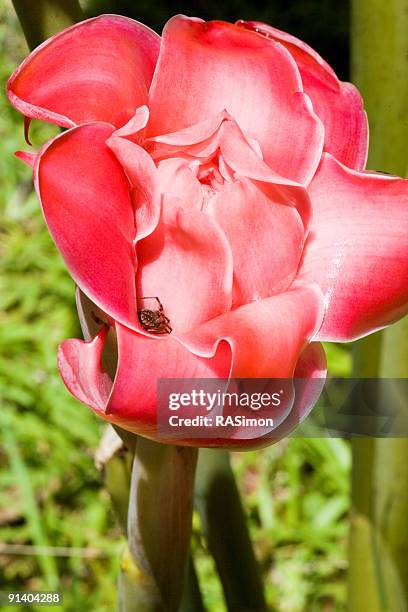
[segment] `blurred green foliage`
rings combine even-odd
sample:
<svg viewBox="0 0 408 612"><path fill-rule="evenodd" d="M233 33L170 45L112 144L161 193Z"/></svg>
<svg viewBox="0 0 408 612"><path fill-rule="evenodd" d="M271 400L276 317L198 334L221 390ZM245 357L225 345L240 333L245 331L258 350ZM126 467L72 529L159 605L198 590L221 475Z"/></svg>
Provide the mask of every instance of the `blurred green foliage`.
<svg viewBox="0 0 408 612"><path fill-rule="evenodd" d="M0 398L0 590L59 589L64 593L64 610L75 612L107 612L115 609L118 556L123 544L121 533L93 458L103 426L92 413L68 395L58 375L55 356L58 342L67 337L80 335L74 305L74 287L48 234L32 186L30 170L13 156L14 151L27 148L23 138L23 120L7 103L3 85L0 94L0 184L1 204L0 239ZM345 610L346 543L349 494L350 451L347 441L293 438L259 452L233 455L233 464L243 496L251 532L265 581L267 598L272 610L289 612ZM28 51L8 0L0 0L0 67L2 84ZM212 612L221 612L225 610L214 566L199 531L199 518L194 516L193 548L206 606ZM350 374L349 348L329 345L329 364L334 375ZM56 132L55 128L34 124L30 135L37 146ZM219 16L216 3L198 14ZM151 21L162 19L161 3L157 2L158 17L151 12ZM304 20L309 19L307 2L303 2ZM69 547L73 553L70 557L58 547Z"/></svg>

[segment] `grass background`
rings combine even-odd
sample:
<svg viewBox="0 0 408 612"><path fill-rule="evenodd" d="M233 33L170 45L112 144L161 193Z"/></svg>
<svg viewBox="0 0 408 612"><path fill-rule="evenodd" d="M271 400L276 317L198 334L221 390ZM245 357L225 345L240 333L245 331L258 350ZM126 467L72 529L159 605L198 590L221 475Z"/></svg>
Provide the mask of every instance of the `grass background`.
<svg viewBox="0 0 408 612"><path fill-rule="evenodd" d="M74 304L74 286L46 230L32 186L30 170L13 156L14 151L25 148L22 119L6 101L4 85L10 73L28 52L9 0L0 0L0 65L2 85L0 95L0 400L0 590L36 590L59 589L64 593L64 610L75 612L109 612L115 609L116 596L115 581L123 539L100 474L94 465L94 456L104 425L86 408L69 396L58 375L55 356L58 342L67 337L80 335ZM293 438L261 451L233 455L233 465L243 497L255 550L261 565L269 608L281 612L345 611L345 583L349 499L350 447L346 440ZM211 612L222 612L225 608L213 564L199 530L199 518L194 516L193 547L205 603ZM350 348L330 345L328 353L331 374L350 374ZM34 147L55 133L57 129L33 123L31 133Z"/></svg>

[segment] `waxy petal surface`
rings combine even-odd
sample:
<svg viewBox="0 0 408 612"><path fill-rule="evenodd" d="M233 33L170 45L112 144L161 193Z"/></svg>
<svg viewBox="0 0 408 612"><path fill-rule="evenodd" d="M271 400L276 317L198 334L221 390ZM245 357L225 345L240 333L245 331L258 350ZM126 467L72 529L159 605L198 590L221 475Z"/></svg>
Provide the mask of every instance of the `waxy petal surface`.
<svg viewBox="0 0 408 612"><path fill-rule="evenodd" d="M185 210L201 210L203 198L202 188L195 175L194 166L194 162L189 161L182 158L173 158L165 159L158 163L158 172L160 193L165 197L168 204L170 198L176 207L181 207Z"/></svg>
<svg viewBox="0 0 408 612"><path fill-rule="evenodd" d="M117 136L118 132L114 132L111 137L107 140L107 144L114 154L120 163L129 181L130 192L135 212L135 222L136 226L135 241L141 240L153 232L159 222L160 212L160 202L159 179L157 170L153 161L147 152L139 145L123 137Z"/></svg>
<svg viewBox="0 0 408 612"><path fill-rule="evenodd" d="M119 361L112 392L107 408L107 413L124 418L131 418L132 424L139 420L152 428L156 426L157 402L157 382L159 378L227 378L231 363L231 352L227 343L220 343L205 357L197 356L188 350L174 337L150 338L134 332L118 324L117 329Z"/></svg>
<svg viewBox="0 0 408 612"><path fill-rule="evenodd" d="M323 340L346 341L356 339L385 326L403 316L408 310L408 181L379 174L355 172L343 166L326 153L309 190L313 206L313 220L298 278L319 284L325 296L326 315L318 337Z"/></svg>
<svg viewBox="0 0 408 612"><path fill-rule="evenodd" d="M324 150L330 153L345 165L358 170L364 169L367 157L368 145L368 122L363 106L363 101L358 91L352 84L340 81L329 65L309 46L295 37L263 23L257 22L239 22L243 27L255 30L270 40L278 42L285 46L295 60L301 74L304 90L311 98L314 110L323 123L325 130Z"/></svg>
<svg viewBox="0 0 408 612"><path fill-rule="evenodd" d="M148 296L157 296L163 305L166 316L170 318L170 324L175 333L182 333L231 308L232 280L232 259L230 247L223 233L214 219L202 212L193 210L185 211L172 206L171 200L169 204L171 208L168 215L164 209L163 220L152 235L138 243L137 253L140 264L137 279L137 292L139 297Z"/></svg>
<svg viewBox="0 0 408 612"><path fill-rule="evenodd" d="M58 364L61 375L67 388L78 400L92 408L98 415L129 430L139 434L155 437L156 431L157 399L157 382L159 378L227 378L231 363L231 353L227 343L221 343L209 357L198 357L189 351L173 337L152 338L141 335L117 323L116 328L118 348L118 364L115 378L113 383L101 367L101 356L108 329L104 326L91 342L85 342L75 339L66 340L60 346L58 354Z"/></svg>
<svg viewBox="0 0 408 612"><path fill-rule="evenodd" d="M310 102L303 94L301 79L295 63L287 50L281 45L265 45L263 38L242 28L223 22L203 22L197 19L178 16L171 19L164 28L160 54L149 97L150 120L147 130L148 136L156 136L186 128L206 119L210 119L225 110L236 120L246 137L256 139L261 146L264 159L276 173L301 183L307 183L314 174L320 158L324 137L323 126L314 114Z"/></svg>
<svg viewBox="0 0 408 612"><path fill-rule="evenodd" d="M225 183L220 193L210 200L207 209L215 218L224 232L232 249L234 270L233 305L238 306L273 295L286 290L294 279L301 257L304 241L304 226L297 210L283 201L274 186L270 185L263 186L247 179L242 179L231 183Z"/></svg>
<svg viewBox="0 0 408 612"><path fill-rule="evenodd" d="M103 326L92 341L66 340L59 349L59 368L66 386L78 399L92 408L98 415L135 433L156 437L157 397L157 380L161 378L226 378L230 375L241 377L291 377L295 371L299 377L322 375L322 352L318 352L318 361L309 358L303 363L304 348L320 323L322 309L320 292L314 287L300 285L291 291L258 303L254 303L218 317L179 339L171 336L150 338L134 332L119 324L116 325L118 349L118 365L113 386L100 366L103 344L106 340L107 328ZM200 439L200 445L242 448L261 446L267 443L264 439L226 439ZM178 444L191 444L191 440L177 440ZM299 370L301 361L304 366Z"/></svg>
<svg viewBox="0 0 408 612"><path fill-rule="evenodd" d="M58 348L58 367L64 382L70 393L80 401L90 407L100 416L104 417L105 409L112 386L112 382L108 374L102 371L100 364L102 353L108 330L104 325L91 341L87 342L77 339L65 340Z"/></svg>
<svg viewBox="0 0 408 612"><path fill-rule="evenodd" d="M322 344L318 342L312 342L302 351L294 372L294 400L290 411L282 423L265 435L254 439L235 439L228 442L229 448L237 450L253 450L265 447L282 439L295 430L297 426L305 420L317 402L325 385L327 370L326 356ZM206 445L212 446L218 445L209 439Z"/></svg>
<svg viewBox="0 0 408 612"><path fill-rule="evenodd" d="M119 163L105 142L112 132L114 127L101 123L91 123L65 132L46 145L37 159L34 171L36 188L50 232L76 283L92 300L112 317L131 326L137 325L135 282L135 258L133 240L135 234L134 217L127 179Z"/></svg>
<svg viewBox="0 0 408 612"><path fill-rule="evenodd" d="M231 345L232 361L231 377L246 378L286 378L292 376L300 354L319 328L323 317L323 297L317 285L299 284L287 291L268 298L249 303L205 323L179 339L195 354L204 356L213 354L214 348L221 340L225 340Z"/></svg>
<svg viewBox="0 0 408 612"><path fill-rule="evenodd" d="M45 120L66 127L92 121L106 121L118 127L123 126L134 114L137 108L146 102L160 47L160 37L146 26L126 17L114 15L104 15L77 24L54 36L35 49L13 74L8 83L8 95L13 105L27 117Z"/></svg>

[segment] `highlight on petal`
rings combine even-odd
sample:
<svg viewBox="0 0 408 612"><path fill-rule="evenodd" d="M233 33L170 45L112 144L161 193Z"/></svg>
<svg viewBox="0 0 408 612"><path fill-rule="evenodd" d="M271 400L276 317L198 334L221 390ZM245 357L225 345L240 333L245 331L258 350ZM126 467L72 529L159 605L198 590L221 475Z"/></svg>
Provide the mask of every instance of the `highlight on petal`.
<svg viewBox="0 0 408 612"><path fill-rule="evenodd" d="M359 173L346 168L329 155L325 154L309 190L313 206L313 220L298 277L308 282L317 282L325 295L326 313L318 338L322 340L349 341L364 336L393 322L408 312L408 181L375 173Z"/></svg>
<svg viewBox="0 0 408 612"><path fill-rule="evenodd" d="M209 357L199 357L187 350L176 338L169 336L161 338L146 337L117 323L116 330L119 356L117 369L113 383L101 366L102 347L107 338L107 326L102 327L93 340L86 342L74 339L62 342L58 354L58 364L61 375L67 388L78 400L92 408L99 416L124 428L139 434L156 437L157 397L157 381L161 378L226 378L230 369L231 353L227 343L220 343Z"/></svg>
<svg viewBox="0 0 408 612"><path fill-rule="evenodd" d="M150 338L134 332L121 325L117 325L118 350L119 354L118 368L112 392L107 407L107 413L130 420L132 424L136 421L155 427L157 410L157 381L161 378L227 378L231 365L231 352L227 343L220 342L204 357L195 355L181 344L177 337L169 336L158 338Z"/></svg>
<svg viewBox="0 0 408 612"><path fill-rule="evenodd" d="M297 283L290 290L265 299L252 302L215 318L186 334L179 338L194 354L204 356L213 354L214 348L222 339L230 343L232 354L232 365L230 376L240 378L287 378L293 375L300 353L314 336L320 327L324 312L323 297L320 290L316 285Z"/></svg>
<svg viewBox="0 0 408 612"><path fill-rule="evenodd" d="M92 123L64 132L45 146L38 156L34 170L35 185L50 232L76 283L93 301L111 316L131 326L138 326L135 286L134 217L127 179L119 163L105 142L112 133L114 127L101 123Z"/></svg>
<svg viewBox="0 0 408 612"><path fill-rule="evenodd" d="M276 44L265 45L263 38L257 34L224 22L207 22L182 16L178 16L171 19L164 28L160 54L149 97L150 120L147 129L150 137L177 131L213 117L225 110L235 119L247 138L253 138L260 144L265 162L278 174L301 183L307 183L315 173L321 154L324 136L322 124L313 112L310 102L304 95L300 76L295 63L290 54L282 45Z"/></svg>
<svg viewBox="0 0 408 612"><path fill-rule="evenodd" d="M179 338L175 336L148 338L117 323L116 330L119 358L113 385L101 366L102 349L107 337L107 327L103 326L92 341L67 340L59 348L59 368L64 381L71 393L105 419L133 432L157 439L157 381L162 378L179 379L225 379L232 375L238 377L291 377L295 371L306 378L317 374L317 362L311 356L300 370L298 365L303 358L304 348L320 323L322 312L320 291L312 286L300 285L291 291L220 316L191 333ZM165 440L170 443L249 448L266 444L262 437L241 440L226 434L225 438L195 440L183 439ZM266 350L259 360L258 355ZM309 393L308 402L313 399Z"/></svg>
<svg viewBox="0 0 408 612"><path fill-rule="evenodd" d="M298 67L301 75L305 93L310 96L314 110L323 123L325 130L324 150L330 153L345 165L358 170L365 169L368 149L368 123L361 96L356 88L350 83L340 81L330 66L309 46L295 37L263 23L257 22L247 22L239 21L238 25L263 35L267 39L264 44L269 44L275 41L281 43L290 52Z"/></svg>
<svg viewBox="0 0 408 612"><path fill-rule="evenodd" d="M135 241L141 240L153 232L159 222L160 212L160 203L159 176L155 165L149 154L139 145L123 137L118 136L120 131L116 131L108 139L106 144L113 152L120 163L129 181L131 196L135 212L135 222L136 226Z"/></svg>
<svg viewBox="0 0 408 612"><path fill-rule="evenodd" d="M144 105L136 109L135 113L125 125L115 131L114 136L126 138L137 144L141 144L144 139L144 129L148 123L149 115L149 111L146 105Z"/></svg>
<svg viewBox="0 0 408 612"><path fill-rule="evenodd" d="M148 139L151 142L172 145L178 147L188 147L206 140L217 131L225 119L232 119L228 113L224 110L213 117L198 122L180 130L154 136Z"/></svg>
<svg viewBox="0 0 408 612"><path fill-rule="evenodd" d="M196 160L188 160L176 157L165 159L158 163L159 188L166 201L165 210L171 200L176 207L181 207L185 210L201 210L203 198L202 191L202 187L196 176L196 172L198 164Z"/></svg>
<svg viewBox="0 0 408 612"><path fill-rule="evenodd" d="M105 408L112 386L112 382L108 374L102 371L100 364L101 356L108 331L108 326L103 326L93 339L88 342L76 339L70 339L63 342L58 349L58 366L65 385L72 395L89 406L100 416L104 416Z"/></svg>
<svg viewBox="0 0 408 612"><path fill-rule="evenodd" d="M323 390L326 380L327 369L326 356L322 344L318 342L312 342L301 352L293 377L293 403L285 419L280 424L265 435L257 438L241 440L237 439L228 441L228 447L234 450L253 450L263 448L275 443L291 434L308 416L317 402ZM215 446L211 440L206 440L206 446Z"/></svg>
<svg viewBox="0 0 408 612"><path fill-rule="evenodd" d="M209 201L207 211L215 218L225 234L231 246L234 266L233 303L235 307L285 291L291 284L295 277L302 253L305 236L304 226L297 210L285 200L273 185L263 185L244 178L230 183L226 182L220 192Z"/></svg>
<svg viewBox="0 0 408 612"><path fill-rule="evenodd" d="M137 278L137 293L139 298L146 296L157 296L161 301L174 333L182 333L226 311L231 307L232 289L232 259L230 247L222 231L214 219L199 210L184 210L173 207L166 213L166 199L164 205L163 219L154 232L148 237L137 244L137 252L139 264Z"/></svg>
<svg viewBox="0 0 408 612"><path fill-rule="evenodd" d="M123 126L134 114L137 108L146 103L148 93L160 48L160 37L147 27L134 20L116 15L103 15L75 25L54 36L35 49L11 76L7 86L8 96L13 105L26 116L51 122L64 127L72 127L77 124L93 121L106 121L118 127Z"/></svg>

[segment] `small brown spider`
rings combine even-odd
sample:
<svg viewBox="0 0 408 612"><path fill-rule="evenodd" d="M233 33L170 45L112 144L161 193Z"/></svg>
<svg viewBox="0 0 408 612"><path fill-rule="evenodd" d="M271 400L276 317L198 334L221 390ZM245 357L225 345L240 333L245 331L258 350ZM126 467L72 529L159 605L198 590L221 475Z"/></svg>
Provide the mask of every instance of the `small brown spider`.
<svg viewBox="0 0 408 612"><path fill-rule="evenodd" d="M172 331L169 318L164 314L164 310L159 298L155 296L156 297L147 297L139 298L140 301L145 300L152 299L156 300L158 304L158 310L144 309L138 310L138 317L142 327L147 331L156 334L170 334Z"/></svg>

